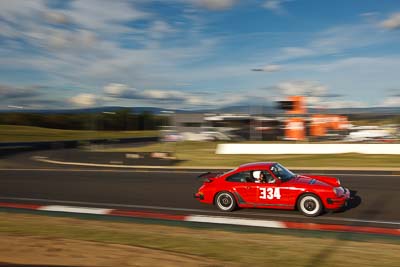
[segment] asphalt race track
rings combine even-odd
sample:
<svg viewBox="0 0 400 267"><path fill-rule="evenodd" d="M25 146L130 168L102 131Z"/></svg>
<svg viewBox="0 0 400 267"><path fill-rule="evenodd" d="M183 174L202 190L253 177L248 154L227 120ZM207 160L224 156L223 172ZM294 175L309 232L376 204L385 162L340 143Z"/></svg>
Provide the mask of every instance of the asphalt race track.
<svg viewBox="0 0 400 267"><path fill-rule="evenodd" d="M400 176L387 174L363 174L352 172L332 175L340 178L343 185L357 192L356 196L351 204L350 208L342 212L328 213L316 218L306 218L296 211L288 211L261 209L243 209L230 213L220 212L212 206L201 204L193 198L193 194L200 185L196 178L199 172L187 171L146 171L103 169L38 169L14 170L0 169L0 202L21 202L25 203L69 205L92 207L110 207L124 209L156 210L174 214L199 214L218 215L239 217L322 223L329 223L353 225L365 225L392 228L400 228Z"/></svg>

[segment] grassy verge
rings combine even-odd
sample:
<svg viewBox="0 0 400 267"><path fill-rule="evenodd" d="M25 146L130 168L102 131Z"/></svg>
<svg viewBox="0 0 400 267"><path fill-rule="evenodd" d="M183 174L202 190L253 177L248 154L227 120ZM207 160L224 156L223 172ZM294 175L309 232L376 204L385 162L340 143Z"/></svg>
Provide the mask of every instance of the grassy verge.
<svg viewBox="0 0 400 267"><path fill-rule="evenodd" d="M215 150L218 143L210 142L180 142L178 143L160 143L131 148L118 148L103 150L101 151L120 152L150 152L154 151L173 152L178 159L183 161L179 164L183 166L236 166L247 162L266 161L277 161L287 166L294 167L348 167L400 167L400 157L396 155L375 155L353 154L327 155L216 155Z"/></svg>
<svg viewBox="0 0 400 267"><path fill-rule="evenodd" d="M46 141L69 140L101 139L116 139L121 138L144 137L149 137L158 136L158 131L100 131L78 130L67 130L53 129L29 126L4 125L0 125L0 142L19 142Z"/></svg>
<svg viewBox="0 0 400 267"><path fill-rule="evenodd" d="M232 232L219 229L193 228L152 224L144 224L132 222L115 222L21 214L8 213L2 212L0 216L0 235L3 242L5 237L13 240L19 237L37 237L41 240L72 240L89 241L101 244L118 244L149 249L153 251L140 256L153 258L153 266L162 265L162 261L157 263L157 258L164 253L174 253L198 260L199 265L206 262L215 261L214 266L240 265L268 266L341 266L345 264L351 266L397 266L400 261L400 244L397 240L375 239L364 241L338 239L335 235L322 235L323 238L319 237L266 233ZM185 266L185 262L181 262L180 266ZM47 246L42 241L41 246ZM47 245L52 247L52 241ZM57 253L62 254L62 249ZM49 247L47 252L53 248ZM80 253L85 254L86 250ZM0 251L0 261L2 256Z"/></svg>

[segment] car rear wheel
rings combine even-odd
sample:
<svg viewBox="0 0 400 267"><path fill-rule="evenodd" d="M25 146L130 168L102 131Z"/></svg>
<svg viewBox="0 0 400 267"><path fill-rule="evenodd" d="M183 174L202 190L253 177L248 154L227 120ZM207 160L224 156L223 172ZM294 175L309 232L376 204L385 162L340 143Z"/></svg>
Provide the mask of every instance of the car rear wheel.
<svg viewBox="0 0 400 267"><path fill-rule="evenodd" d="M231 193L227 192L221 192L217 194L215 201L216 206L222 211L224 211L229 212L235 210L237 206L236 201L234 197Z"/></svg>
<svg viewBox="0 0 400 267"><path fill-rule="evenodd" d="M304 194L299 198L298 203L298 208L303 214L304 215L310 217L315 217L321 214L322 210L323 210L323 206L320 200L316 195L312 194Z"/></svg>

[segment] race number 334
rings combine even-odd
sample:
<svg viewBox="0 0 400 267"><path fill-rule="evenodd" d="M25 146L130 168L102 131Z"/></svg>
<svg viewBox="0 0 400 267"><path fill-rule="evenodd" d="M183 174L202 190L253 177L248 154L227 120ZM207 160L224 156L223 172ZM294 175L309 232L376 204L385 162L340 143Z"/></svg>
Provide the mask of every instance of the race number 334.
<svg viewBox="0 0 400 267"><path fill-rule="evenodd" d="M280 199L281 197L280 192L280 188L259 188L260 190L260 199L269 199L271 200L275 198L276 199Z"/></svg>

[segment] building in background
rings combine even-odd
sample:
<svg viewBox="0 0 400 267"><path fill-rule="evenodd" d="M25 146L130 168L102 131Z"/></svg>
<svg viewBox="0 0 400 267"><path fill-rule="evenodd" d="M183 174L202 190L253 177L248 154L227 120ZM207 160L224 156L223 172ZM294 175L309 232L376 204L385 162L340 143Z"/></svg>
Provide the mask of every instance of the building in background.
<svg viewBox="0 0 400 267"><path fill-rule="evenodd" d="M169 124L162 127L161 131L163 141L178 141L182 140L197 141L233 141L250 140L259 141L263 140L268 141L278 141L282 140L295 141L321 141L328 140L361 141L386 139L389 140L396 136L398 131L396 127L389 127L382 131L368 129L368 132L362 131L358 134L359 129L350 123L347 116L336 114L323 114L323 112L315 113L315 109L309 112L305 104L307 98L303 96L290 96L285 101L278 101L277 111L269 114L228 113L173 113L169 114ZM364 138L363 135L368 135L368 138Z"/></svg>
<svg viewBox="0 0 400 267"><path fill-rule="evenodd" d="M296 141L313 140L335 139L339 140L344 138L349 132L351 125L348 120L347 116L340 115L318 114L309 114L305 105L306 97L302 96L291 96L286 100L282 101L278 101L280 109L285 110L284 121L285 128L284 135L284 139Z"/></svg>

